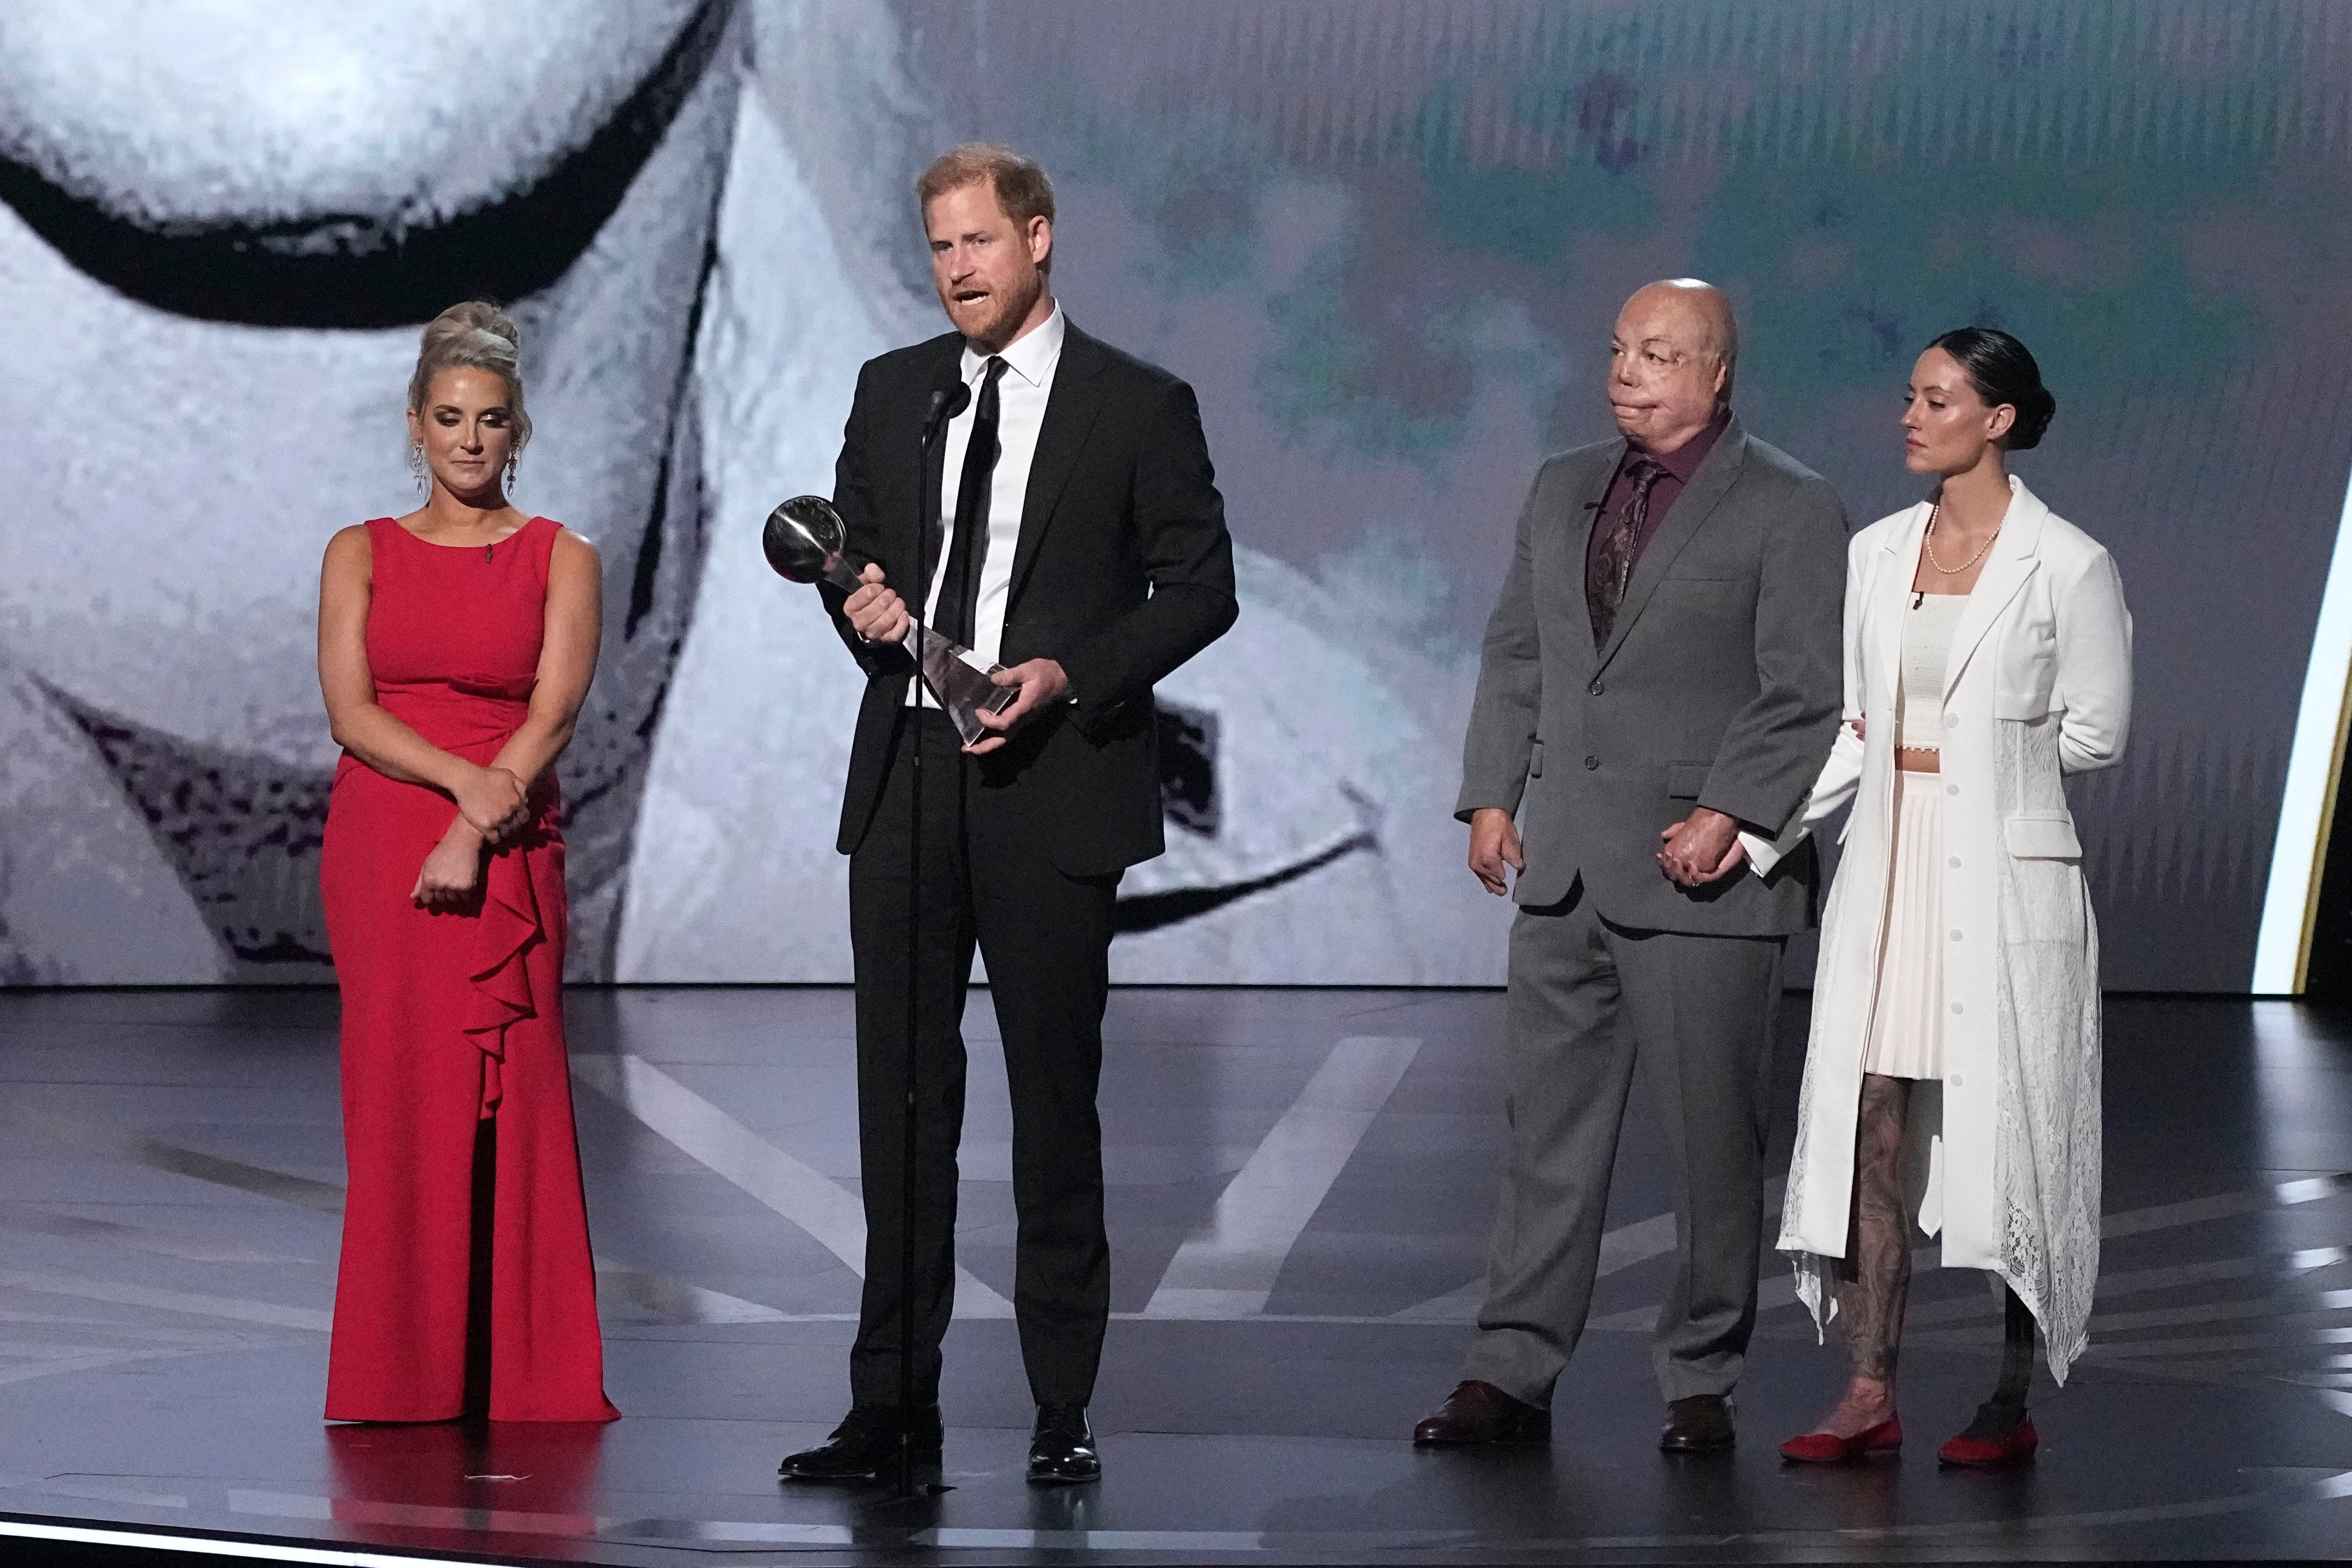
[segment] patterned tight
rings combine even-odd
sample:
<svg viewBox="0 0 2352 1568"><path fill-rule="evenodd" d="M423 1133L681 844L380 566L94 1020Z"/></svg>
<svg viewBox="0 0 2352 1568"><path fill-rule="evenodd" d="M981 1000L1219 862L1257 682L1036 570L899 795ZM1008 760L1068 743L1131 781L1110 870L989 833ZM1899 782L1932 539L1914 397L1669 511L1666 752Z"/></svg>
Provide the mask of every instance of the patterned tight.
<svg viewBox="0 0 2352 1568"><path fill-rule="evenodd" d="M1837 1289L1839 1315L1844 1321L1853 1377L1890 1385L1894 1383L1911 1270L1910 1216L1903 1194L1900 1163L1911 1086L1910 1079L1865 1073L1860 1100L1849 1248L1840 1268Z"/></svg>
<svg viewBox="0 0 2352 1568"><path fill-rule="evenodd" d="M1823 1429L1848 1427L1890 1414L1911 1269L1912 1220L1902 1189L1901 1158L1912 1080L1865 1073L1859 1104L1850 1247L1837 1276L1838 1317L1843 1321L1854 1386ZM2004 1286L2004 1337L2001 1370L1991 1399L1979 1409L1969 1435L1999 1441L2023 1421L2035 1358L2036 1320L2014 1291Z"/></svg>

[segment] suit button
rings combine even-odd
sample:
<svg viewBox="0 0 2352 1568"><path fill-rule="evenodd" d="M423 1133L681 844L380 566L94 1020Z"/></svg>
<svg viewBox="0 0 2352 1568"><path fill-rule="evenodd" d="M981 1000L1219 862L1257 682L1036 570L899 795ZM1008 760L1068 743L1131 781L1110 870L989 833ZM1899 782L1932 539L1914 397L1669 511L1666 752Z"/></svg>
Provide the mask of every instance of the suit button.
<svg viewBox="0 0 2352 1568"><path fill-rule="evenodd" d="M1589 770L1597 770L1601 763L1597 755L1588 754L1583 760L1583 765Z"/></svg>
<svg viewBox="0 0 2352 1568"><path fill-rule="evenodd" d="M1589 686L1588 690L1590 695L1597 697L1603 694L1604 689L1601 683L1596 680Z"/></svg>

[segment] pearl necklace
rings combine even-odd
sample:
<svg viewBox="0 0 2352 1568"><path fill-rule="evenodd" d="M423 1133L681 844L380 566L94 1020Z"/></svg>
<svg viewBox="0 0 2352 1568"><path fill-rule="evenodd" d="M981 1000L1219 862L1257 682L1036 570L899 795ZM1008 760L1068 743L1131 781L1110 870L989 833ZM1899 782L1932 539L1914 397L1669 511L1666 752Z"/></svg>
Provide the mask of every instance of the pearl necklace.
<svg viewBox="0 0 2352 1568"><path fill-rule="evenodd" d="M1931 515L1923 538L1923 548L1931 567L1941 574L1957 575L1966 572L1983 558L1998 537L2001 526L1997 525L1976 552L1966 562L1956 567L1945 567L1935 553L1931 539L1940 515L1940 501L1931 507Z"/></svg>

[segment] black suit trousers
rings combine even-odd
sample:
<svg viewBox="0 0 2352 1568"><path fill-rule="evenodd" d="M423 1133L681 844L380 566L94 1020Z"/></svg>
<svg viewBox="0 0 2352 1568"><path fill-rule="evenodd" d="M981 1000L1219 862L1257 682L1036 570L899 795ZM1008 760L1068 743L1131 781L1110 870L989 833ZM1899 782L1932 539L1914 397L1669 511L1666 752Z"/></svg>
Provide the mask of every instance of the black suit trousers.
<svg viewBox="0 0 2352 1568"><path fill-rule="evenodd" d="M944 1334L952 1313L959 1142L965 1091L965 1050L960 1028L975 945L985 958L1003 1047L1012 1111L1013 1189L1018 1220L1013 1300L1024 1363L1037 1404L1086 1405L1092 1394L1108 1312L1109 1278L1097 1094L1118 873L1076 878L1058 870L1033 828L1015 829L1018 781L997 758L963 755L951 722L936 710L900 710L875 816L851 859L849 887L856 992L861 1159L868 1246L860 1325L851 1357L853 1399L861 1404L898 1404L909 921L919 949L914 1307L918 1404L936 1401ZM909 822L916 810L914 738L920 734L920 912L910 907Z"/></svg>

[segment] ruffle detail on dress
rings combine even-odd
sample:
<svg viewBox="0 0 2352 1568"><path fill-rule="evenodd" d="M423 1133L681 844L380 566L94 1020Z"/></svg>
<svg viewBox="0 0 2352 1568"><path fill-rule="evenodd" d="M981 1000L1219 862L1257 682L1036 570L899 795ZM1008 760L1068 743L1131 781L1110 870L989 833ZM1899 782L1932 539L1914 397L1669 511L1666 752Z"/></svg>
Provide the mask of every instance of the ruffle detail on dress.
<svg viewBox="0 0 2352 1568"><path fill-rule="evenodd" d="M488 857L469 978L472 988L463 1029L485 1053L481 1118L492 1118L502 1096L501 1066L504 1055L504 1031L509 1024L539 1014L523 955L545 938L545 931L529 865L530 848L519 847L497 851Z"/></svg>

